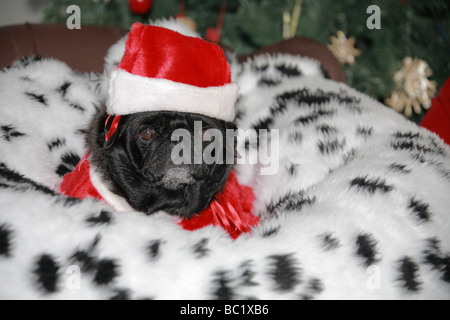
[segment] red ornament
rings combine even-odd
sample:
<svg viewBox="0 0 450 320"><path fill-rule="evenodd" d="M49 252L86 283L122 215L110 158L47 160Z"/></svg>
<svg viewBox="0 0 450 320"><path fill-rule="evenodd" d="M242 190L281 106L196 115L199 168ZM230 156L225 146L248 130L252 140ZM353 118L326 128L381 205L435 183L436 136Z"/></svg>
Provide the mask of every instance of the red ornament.
<svg viewBox="0 0 450 320"><path fill-rule="evenodd" d="M131 11L135 14L139 14L143 15L148 13L152 5L153 1L154 0L129 0L129 6Z"/></svg>
<svg viewBox="0 0 450 320"><path fill-rule="evenodd" d="M221 41L221 34L225 16L226 10L226 4L225 2L222 6L217 20L216 27L211 27L207 28L205 36L206 39L211 42L218 43Z"/></svg>
<svg viewBox="0 0 450 320"><path fill-rule="evenodd" d="M220 30L215 29L217 28L210 27L206 29L205 37L206 39L211 42L218 43L220 42L221 35L220 34Z"/></svg>

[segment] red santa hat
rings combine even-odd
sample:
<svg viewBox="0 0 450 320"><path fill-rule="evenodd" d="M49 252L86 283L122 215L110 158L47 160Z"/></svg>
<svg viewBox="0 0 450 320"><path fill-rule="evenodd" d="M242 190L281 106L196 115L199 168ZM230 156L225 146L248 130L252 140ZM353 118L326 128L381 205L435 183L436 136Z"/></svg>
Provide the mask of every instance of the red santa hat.
<svg viewBox="0 0 450 320"><path fill-rule="evenodd" d="M153 111L173 111L195 113L228 121L233 121L235 114L235 104L238 92L238 86L231 82L231 74L230 67L221 48L200 38L186 36L174 31L160 27L135 23L127 39L125 53L119 65L111 74L109 81L107 105L107 113L114 115L124 115L138 112Z"/></svg>

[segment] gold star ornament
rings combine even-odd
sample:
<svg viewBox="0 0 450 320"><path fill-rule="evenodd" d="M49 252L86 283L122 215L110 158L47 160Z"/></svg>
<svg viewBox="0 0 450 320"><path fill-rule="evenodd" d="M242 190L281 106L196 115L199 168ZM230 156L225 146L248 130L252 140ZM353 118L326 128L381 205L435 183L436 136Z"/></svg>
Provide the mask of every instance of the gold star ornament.
<svg viewBox="0 0 450 320"><path fill-rule="evenodd" d="M393 78L396 84L396 88L385 101L386 104L398 112L403 112L409 118L412 114L412 109L418 114L421 114L422 108L427 109L431 106L431 99L436 92L436 83L427 79L433 74L427 63L423 60L417 58L405 57L403 60L402 68L395 73Z"/></svg>
<svg viewBox="0 0 450 320"><path fill-rule="evenodd" d="M354 47L355 41L354 37L347 38L343 31L338 31L336 36L331 36L330 38L331 44L327 46L333 54L341 64L348 64L353 65L355 62L355 58L361 54L361 51Z"/></svg>

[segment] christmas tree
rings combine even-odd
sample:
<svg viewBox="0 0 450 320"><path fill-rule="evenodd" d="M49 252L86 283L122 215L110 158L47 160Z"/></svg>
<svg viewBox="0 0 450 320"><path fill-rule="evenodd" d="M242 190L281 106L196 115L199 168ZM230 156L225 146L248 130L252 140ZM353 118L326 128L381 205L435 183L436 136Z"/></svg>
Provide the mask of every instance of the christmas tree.
<svg viewBox="0 0 450 320"><path fill-rule="evenodd" d="M348 43L355 48L354 64L343 63L349 85L383 102L400 85L394 79L394 75L402 69L405 57L418 58L422 60L428 65L430 71L424 76L436 82L435 86L438 90L450 74L450 41L450 5L448 1L434 0L424 1L402 0L350 0L346 1L324 0L187 0L147 0L150 9L146 12L137 14L133 7L133 0L79 0L75 2L81 8L81 24L97 24L122 28L129 28L133 22L142 22L181 15L189 18L197 23L199 33L206 36L208 28L216 30L222 44L232 49L239 55L247 54L254 50L270 45L292 36L306 36L327 45L331 44L333 36L343 35L349 39ZM65 22L68 16L66 9L69 5L74 4L74 0L51 0L45 11L45 22ZM379 8L379 17L373 16L368 7L374 5ZM370 28L369 20L377 18L378 28ZM416 122L420 121L423 114L412 117Z"/></svg>

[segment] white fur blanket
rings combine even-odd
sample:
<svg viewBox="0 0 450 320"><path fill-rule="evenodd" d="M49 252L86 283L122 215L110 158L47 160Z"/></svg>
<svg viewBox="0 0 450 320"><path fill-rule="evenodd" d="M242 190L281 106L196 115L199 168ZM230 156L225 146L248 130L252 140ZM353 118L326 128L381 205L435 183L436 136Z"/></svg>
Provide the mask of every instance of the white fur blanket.
<svg viewBox="0 0 450 320"><path fill-rule="evenodd" d="M150 217L137 212L114 212L106 205L91 199L78 200L61 196L56 192L64 174L73 168L86 151L83 144L85 129L96 107L102 103L103 77L76 74L61 62L49 60L35 61L27 59L0 73L0 298L5 299L385 299L450 299L450 148L432 133L415 125L381 104L346 86L323 78L318 62L298 57L281 55L276 57L259 56L243 65L233 64L234 79L241 87L237 123L240 128L279 129L279 154L278 169L274 175L260 175L263 165L237 165L235 169L241 182L253 186L256 196L254 212L262 218L257 228L233 241L223 229L211 226L193 232L184 230L176 223L177 219L162 212ZM249 152L256 152L256 145L250 141L246 144Z"/></svg>

